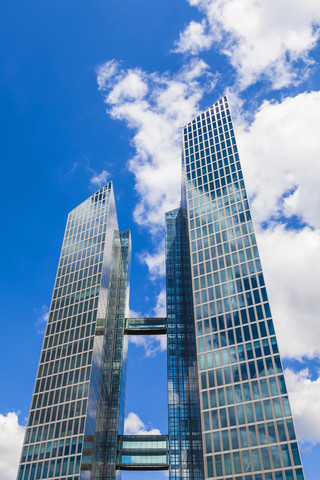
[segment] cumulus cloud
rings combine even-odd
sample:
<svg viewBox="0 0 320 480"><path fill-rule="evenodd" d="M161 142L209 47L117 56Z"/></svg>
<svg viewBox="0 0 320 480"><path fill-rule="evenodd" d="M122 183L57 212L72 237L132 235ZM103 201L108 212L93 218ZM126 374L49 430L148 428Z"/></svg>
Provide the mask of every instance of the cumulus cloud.
<svg viewBox="0 0 320 480"><path fill-rule="evenodd" d="M154 308L154 313L156 317L165 317L166 315L166 290L164 289L162 289L158 295L157 298L156 305Z"/></svg>
<svg viewBox="0 0 320 480"><path fill-rule="evenodd" d="M320 349L317 340L320 334L318 306L319 276L315 265L320 265L320 193L318 182L320 175L320 165L318 159L317 126L320 121L320 92L310 92L286 98L278 102L264 102L256 113L251 123L236 118L235 127L244 176L251 201L252 216L255 222L261 256L277 332L281 353L288 358L297 356L311 358L320 356Z"/></svg>
<svg viewBox="0 0 320 480"><path fill-rule="evenodd" d="M16 478L25 430L25 428L19 424L17 412L10 412L6 414L0 414L0 476L2 480L12 480Z"/></svg>
<svg viewBox="0 0 320 480"><path fill-rule="evenodd" d="M97 188L99 188L107 183L107 180L109 176L109 172L106 171L108 170L103 169L100 173L94 172L92 177L90 178L90 182L91 186L93 186Z"/></svg>
<svg viewBox="0 0 320 480"><path fill-rule="evenodd" d="M167 340L166 335L132 335L128 337L130 343L143 348L145 352L145 357L153 357L157 354L166 350L167 346Z"/></svg>
<svg viewBox="0 0 320 480"><path fill-rule="evenodd" d="M300 230L288 230L282 225L275 225L263 230L257 230L258 243L274 320L280 351L283 356L292 358L299 357L305 357L309 358L320 357L320 347L319 342L320 334L319 311L319 273L317 268L320 264L320 231L306 227Z"/></svg>
<svg viewBox="0 0 320 480"><path fill-rule="evenodd" d="M129 435L161 435L161 433L159 429L155 428L151 428L145 425L145 424L137 414L131 411L125 419L124 424L124 434Z"/></svg>
<svg viewBox="0 0 320 480"><path fill-rule="evenodd" d="M284 373L285 373L287 388L290 395L290 401L298 437L301 442L312 444L320 443L320 377L314 380L312 380L310 373L307 368L296 372L290 369L286 369Z"/></svg>
<svg viewBox="0 0 320 480"><path fill-rule="evenodd" d="M201 22L191 22L180 35L176 51L196 54L202 49L208 49L214 42L216 47L220 48L220 52L228 57L237 74L240 86L244 88L262 78L268 78L275 89L300 82L312 62L308 54L319 40L320 6L318 0L310 0L303 2L295 0L237 0L188 0L189 4L196 7L205 15ZM192 38L196 44L192 46Z"/></svg>
<svg viewBox="0 0 320 480"><path fill-rule="evenodd" d="M261 222L266 221L272 217L276 218L295 215L311 226L320 227L320 212L318 206L320 202L320 191L319 187L320 169L318 146L318 126L320 122L320 92L316 91L308 93L303 93L294 97L288 97L279 102L273 102L265 101L256 113L250 125L237 121L236 132L243 170L248 191L251 198L252 210L255 220Z"/></svg>
<svg viewBox="0 0 320 480"><path fill-rule="evenodd" d="M157 280L165 275L165 250L164 241L161 241L161 247L152 252L152 253L145 251L138 255L139 261L143 264L147 265L151 281L152 280Z"/></svg>
<svg viewBox="0 0 320 480"><path fill-rule="evenodd" d="M180 199L180 187L181 129L196 113L199 109L199 103L205 91L212 90L215 84L216 77L209 73L207 64L200 60L194 60L174 75L144 72L140 69L123 69L118 61L112 60L100 66L97 72L97 78L99 89L104 92L107 111L112 118L124 121L133 133L131 142L136 154L128 161L128 167L135 177L135 186L139 199L134 211L134 219L138 224L146 227L153 232L159 232L159 227L163 226L165 212L178 206Z"/></svg>
<svg viewBox="0 0 320 480"><path fill-rule="evenodd" d="M185 53L198 54L201 50L208 49L212 44L214 38L212 34L208 29L206 20L204 18L201 22L191 21L184 31L181 32L179 39L176 43L176 47L174 51L178 53Z"/></svg>

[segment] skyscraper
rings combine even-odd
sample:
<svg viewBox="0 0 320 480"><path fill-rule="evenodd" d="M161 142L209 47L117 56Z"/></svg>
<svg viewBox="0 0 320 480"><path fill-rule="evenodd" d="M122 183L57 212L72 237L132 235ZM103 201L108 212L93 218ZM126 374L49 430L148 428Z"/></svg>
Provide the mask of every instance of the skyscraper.
<svg viewBox="0 0 320 480"><path fill-rule="evenodd" d="M130 319L128 315L131 240L129 231L119 232L111 182L72 211L68 218L30 412L17 480L51 479L64 480L85 479L112 480L123 470L168 469L171 480L217 478L232 480L303 480L303 472L253 227L233 130L228 101L226 96L183 128L182 183L181 207L166 214L166 264L167 318ZM162 334L168 332L168 435L124 436L123 429L128 334Z"/></svg>
<svg viewBox="0 0 320 480"><path fill-rule="evenodd" d="M68 217L46 330L35 385L18 476L19 480L52 478L77 479L81 471L81 478L110 478L110 470L115 474L118 434L122 427L125 389L126 351L124 327L128 301L128 275L131 248L129 231L119 233L112 184L110 182L72 211Z"/></svg>
<svg viewBox="0 0 320 480"><path fill-rule="evenodd" d="M200 398L202 440L205 478L219 478L255 480L303 480L303 473L271 314L237 149L228 101L225 96L183 128L183 170L182 203L179 213L189 237L189 252L197 358L197 367ZM170 291L168 297L168 329L169 325ZM168 354L170 341L168 330ZM171 262L167 255L167 265Z"/></svg>

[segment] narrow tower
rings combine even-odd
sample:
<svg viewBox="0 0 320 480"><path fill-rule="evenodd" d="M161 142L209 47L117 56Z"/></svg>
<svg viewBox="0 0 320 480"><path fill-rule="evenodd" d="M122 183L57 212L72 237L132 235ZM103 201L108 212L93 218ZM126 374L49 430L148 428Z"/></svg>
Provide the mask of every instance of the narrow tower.
<svg viewBox="0 0 320 480"><path fill-rule="evenodd" d="M131 248L129 231L119 234L112 183L110 182L72 211L68 217L39 365L18 474L18 480L51 479L115 479L118 434L122 433L126 363L124 327L128 297L128 275Z"/></svg>

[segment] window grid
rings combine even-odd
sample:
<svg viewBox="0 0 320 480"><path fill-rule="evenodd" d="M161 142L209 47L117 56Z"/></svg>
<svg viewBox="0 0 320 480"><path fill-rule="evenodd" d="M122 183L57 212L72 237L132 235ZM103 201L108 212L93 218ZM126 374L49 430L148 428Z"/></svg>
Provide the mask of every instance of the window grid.
<svg viewBox="0 0 320 480"><path fill-rule="evenodd" d="M228 102L225 96L212 107L200 115L183 129L183 160L185 168L185 192L188 214L190 251L197 346L198 371L206 477L254 480L297 480L304 480L301 465L270 309L238 154ZM275 451L279 447L278 456L282 461L276 460Z"/></svg>

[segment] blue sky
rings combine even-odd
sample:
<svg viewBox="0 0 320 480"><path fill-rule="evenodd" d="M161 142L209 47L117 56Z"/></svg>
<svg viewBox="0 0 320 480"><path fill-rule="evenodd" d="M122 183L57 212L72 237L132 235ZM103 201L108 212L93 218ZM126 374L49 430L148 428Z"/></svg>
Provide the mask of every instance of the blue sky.
<svg viewBox="0 0 320 480"><path fill-rule="evenodd" d="M1 91L2 221L1 332L0 459L0 477L4 480L14 479L31 398L67 213L108 180L114 180L120 229L132 228L133 248L130 306L133 314L156 315L164 311L163 226L164 212L178 205L180 177L180 128L227 92L230 101L238 144L280 346L307 479L317 480L320 454L320 361L319 282L320 248L319 179L320 169L318 140L320 117L319 29L320 7L318 0L227 0L164 0L157 2L130 0L47 2L33 0L26 2L2 2L0 18L1 54ZM164 340L136 338L135 343L130 343L126 430L133 432L156 429L166 433L166 354ZM137 476L127 473L123 478L134 480ZM152 478L147 472L138 478Z"/></svg>

